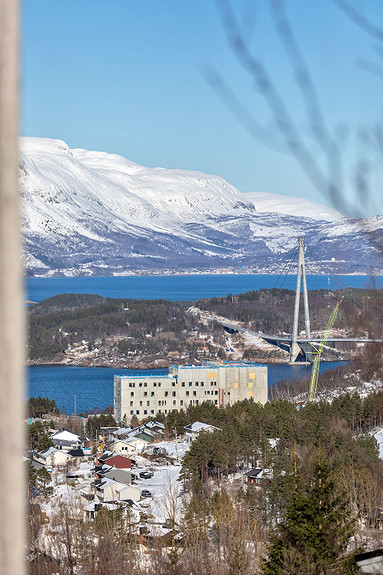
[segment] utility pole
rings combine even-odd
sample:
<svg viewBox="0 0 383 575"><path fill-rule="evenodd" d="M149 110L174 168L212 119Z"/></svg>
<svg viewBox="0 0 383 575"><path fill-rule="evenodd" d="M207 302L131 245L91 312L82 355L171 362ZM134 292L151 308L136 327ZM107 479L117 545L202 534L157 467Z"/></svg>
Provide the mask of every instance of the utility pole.
<svg viewBox="0 0 383 575"><path fill-rule="evenodd" d="M303 287L304 314L305 320L305 325L306 339L310 339L311 337L308 299L304 253L305 237L298 237L299 247L298 265L295 300L293 326L292 341L290 351L290 363L294 363L300 351L300 349L297 343L298 335L298 326L300 302L301 282Z"/></svg>

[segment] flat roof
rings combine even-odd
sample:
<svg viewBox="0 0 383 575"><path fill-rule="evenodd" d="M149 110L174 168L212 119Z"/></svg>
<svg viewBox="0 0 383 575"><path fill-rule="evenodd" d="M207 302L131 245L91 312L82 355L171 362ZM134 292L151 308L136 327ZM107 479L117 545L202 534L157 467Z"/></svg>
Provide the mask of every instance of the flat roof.
<svg viewBox="0 0 383 575"><path fill-rule="evenodd" d="M157 380L166 378L171 379L177 377L173 374L156 374L158 375L142 374L139 373L135 374L131 374L123 375L115 374L114 377L118 377L126 379L131 379L133 378L137 380L138 379L143 379L141 380L150 379Z"/></svg>

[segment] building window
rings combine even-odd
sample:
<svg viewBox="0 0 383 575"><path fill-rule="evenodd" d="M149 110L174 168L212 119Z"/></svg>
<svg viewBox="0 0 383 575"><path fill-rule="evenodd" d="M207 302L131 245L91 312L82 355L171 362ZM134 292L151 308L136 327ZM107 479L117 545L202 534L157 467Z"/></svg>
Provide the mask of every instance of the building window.
<svg viewBox="0 0 383 575"><path fill-rule="evenodd" d="M188 397L190 393L189 391L186 391L186 396Z"/></svg>
<svg viewBox="0 0 383 575"><path fill-rule="evenodd" d="M158 382L158 387L161 387L161 382Z"/></svg>
<svg viewBox="0 0 383 575"><path fill-rule="evenodd" d="M144 395L144 397L147 397L147 393L145 390Z"/></svg>
<svg viewBox="0 0 383 575"><path fill-rule="evenodd" d="M218 395L218 390L215 390L215 395Z"/></svg>
<svg viewBox="0 0 383 575"><path fill-rule="evenodd" d="M185 382L183 381L181 385L183 387L185 387Z"/></svg>
<svg viewBox="0 0 383 575"><path fill-rule="evenodd" d="M133 415L134 411L132 410L130 410L130 415Z"/></svg>
<svg viewBox="0 0 383 575"><path fill-rule="evenodd" d="M133 406L134 402L132 401L130 401L130 406Z"/></svg>
<svg viewBox="0 0 383 575"><path fill-rule="evenodd" d="M153 382L153 387L157 387L157 382Z"/></svg>
<svg viewBox="0 0 383 575"><path fill-rule="evenodd" d="M193 386L192 385L192 382L189 382L189 387Z"/></svg>
<svg viewBox="0 0 383 575"><path fill-rule="evenodd" d="M147 387L147 382L144 382L144 387Z"/></svg>
<svg viewBox="0 0 383 575"><path fill-rule="evenodd" d="M182 401L184 400L180 400L180 404L182 407L184 402Z"/></svg>
<svg viewBox="0 0 383 575"><path fill-rule="evenodd" d="M147 410L144 410L144 415L147 415Z"/></svg>
<svg viewBox="0 0 383 575"><path fill-rule="evenodd" d="M140 414L140 410L136 410L136 414L139 415Z"/></svg>
<svg viewBox="0 0 383 575"><path fill-rule="evenodd" d="M147 401L147 406L150 406L150 401Z"/></svg>
<svg viewBox="0 0 383 575"><path fill-rule="evenodd" d="M151 414L154 414L154 410L151 410Z"/></svg>
<svg viewBox="0 0 383 575"><path fill-rule="evenodd" d="M195 400L196 405L198 405L198 400Z"/></svg>
<svg viewBox="0 0 383 575"><path fill-rule="evenodd" d="M215 399L214 404L217 405L218 403L217 399L216 401Z"/></svg>
<svg viewBox="0 0 383 575"><path fill-rule="evenodd" d="M140 382L139 385L139 387L142 387L142 382Z"/></svg>
<svg viewBox="0 0 383 575"><path fill-rule="evenodd" d="M197 387L199 386L199 382L197 380L195 383L196 388Z"/></svg>
<svg viewBox="0 0 383 575"><path fill-rule="evenodd" d="M153 390L151 393L151 397L152 397L156 394L155 393Z"/></svg>
<svg viewBox="0 0 383 575"><path fill-rule="evenodd" d="M139 403L140 406L142 406L142 399Z"/></svg>
<svg viewBox="0 0 383 575"><path fill-rule="evenodd" d="M172 385L174 388L176 384L175 385L175 381L174 382L173 380Z"/></svg>
<svg viewBox="0 0 383 575"><path fill-rule="evenodd" d="M165 391L164 396L167 397L168 395L168 391Z"/></svg>
<svg viewBox="0 0 383 575"><path fill-rule="evenodd" d="M210 386L213 386L213 381L211 381L210 384Z"/></svg>
<svg viewBox="0 0 383 575"><path fill-rule="evenodd" d="M131 395L132 398L134 396L134 392L132 390Z"/></svg>
<svg viewBox="0 0 383 575"><path fill-rule="evenodd" d="M197 394L196 390L193 391L193 396L196 396Z"/></svg>
<svg viewBox="0 0 383 575"><path fill-rule="evenodd" d="M234 389L237 389L238 387L238 382L234 382Z"/></svg>
<svg viewBox="0 0 383 575"><path fill-rule="evenodd" d="M176 397L176 391L173 391L172 394L173 397Z"/></svg>
<svg viewBox="0 0 383 575"><path fill-rule="evenodd" d="M248 392L248 397L251 398L252 396L253 395L251 391Z"/></svg>
<svg viewBox="0 0 383 575"><path fill-rule="evenodd" d="M176 405L176 400L173 400L173 405Z"/></svg>
<svg viewBox="0 0 383 575"><path fill-rule="evenodd" d="M204 387L204 382L201 382L201 387Z"/></svg>

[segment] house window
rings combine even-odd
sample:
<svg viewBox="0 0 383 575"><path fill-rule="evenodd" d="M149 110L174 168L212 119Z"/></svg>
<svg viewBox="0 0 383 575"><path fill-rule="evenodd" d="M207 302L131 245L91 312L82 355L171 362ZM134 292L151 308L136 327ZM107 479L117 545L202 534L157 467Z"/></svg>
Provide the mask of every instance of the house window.
<svg viewBox="0 0 383 575"><path fill-rule="evenodd" d="M151 414L154 414L154 410L151 410Z"/></svg>
<svg viewBox="0 0 383 575"><path fill-rule="evenodd" d="M157 382L153 382L153 387L157 387Z"/></svg>
<svg viewBox="0 0 383 575"><path fill-rule="evenodd" d="M152 397L156 394L155 393L153 390L151 393L151 397Z"/></svg>
<svg viewBox="0 0 383 575"><path fill-rule="evenodd" d="M195 383L196 388L197 387L199 386L199 382L197 380Z"/></svg>
<svg viewBox="0 0 383 575"><path fill-rule="evenodd" d="M204 382L201 382L201 387L204 387Z"/></svg>
<svg viewBox="0 0 383 575"><path fill-rule="evenodd" d="M215 390L215 395L218 395L218 390Z"/></svg>
<svg viewBox="0 0 383 575"><path fill-rule="evenodd" d="M194 389L193 394L194 397L195 395L196 397L197 393Z"/></svg>
<svg viewBox="0 0 383 575"><path fill-rule="evenodd" d="M142 382L140 382L139 385L139 387L142 387Z"/></svg>
<svg viewBox="0 0 383 575"><path fill-rule="evenodd" d="M136 410L136 414L139 415L140 414L140 410Z"/></svg>
<svg viewBox="0 0 383 575"><path fill-rule="evenodd" d="M132 398L134 396L134 392L132 390L131 395Z"/></svg>
<svg viewBox="0 0 383 575"><path fill-rule="evenodd" d="M217 405L218 403L217 399L216 401L215 399L214 404Z"/></svg>
<svg viewBox="0 0 383 575"><path fill-rule="evenodd" d="M150 406L150 401L147 401L147 406Z"/></svg>
<svg viewBox="0 0 383 575"><path fill-rule="evenodd" d="M133 415L134 411L132 410L130 410L130 415Z"/></svg>
<svg viewBox="0 0 383 575"><path fill-rule="evenodd" d="M182 401L184 400L180 400L180 404L182 407L184 402Z"/></svg>
<svg viewBox="0 0 383 575"><path fill-rule="evenodd" d="M161 387L161 382L158 382L158 387Z"/></svg>
<svg viewBox="0 0 383 575"><path fill-rule="evenodd" d="M147 410L144 410L144 415L147 415Z"/></svg>
<svg viewBox="0 0 383 575"><path fill-rule="evenodd" d="M142 399L139 403L140 406L142 406Z"/></svg>
<svg viewBox="0 0 383 575"><path fill-rule="evenodd" d="M192 385L192 382L189 382L189 387L193 386Z"/></svg>
<svg viewBox="0 0 383 575"><path fill-rule="evenodd" d="M188 391L186 391L186 396L189 397L190 392Z"/></svg>
<svg viewBox="0 0 383 575"><path fill-rule="evenodd" d="M181 385L183 387L185 387L185 382L183 381Z"/></svg>
<svg viewBox="0 0 383 575"><path fill-rule="evenodd" d="M172 383L173 388L174 386L175 388L175 384L176 385L174 381Z"/></svg>
<svg viewBox="0 0 383 575"><path fill-rule="evenodd" d="M176 391L173 391L172 394L173 397L176 397Z"/></svg>
<svg viewBox="0 0 383 575"><path fill-rule="evenodd" d="M166 398L168 395L168 391L167 392L166 390L164 394Z"/></svg>
<svg viewBox="0 0 383 575"><path fill-rule="evenodd" d="M176 400L173 400L173 405L176 405Z"/></svg>
<svg viewBox="0 0 383 575"><path fill-rule="evenodd" d="M147 397L147 391L144 392L144 397Z"/></svg>
<svg viewBox="0 0 383 575"><path fill-rule="evenodd" d="M144 387L147 387L147 382L144 382L143 386L144 384Z"/></svg>
<svg viewBox="0 0 383 575"><path fill-rule="evenodd" d="M132 401L130 401L130 406L133 406L134 402Z"/></svg>

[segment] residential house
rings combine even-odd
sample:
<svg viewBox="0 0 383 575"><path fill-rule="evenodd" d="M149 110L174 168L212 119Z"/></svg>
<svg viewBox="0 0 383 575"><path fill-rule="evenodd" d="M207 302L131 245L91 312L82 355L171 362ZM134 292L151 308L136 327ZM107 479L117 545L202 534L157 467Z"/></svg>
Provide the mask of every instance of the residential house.
<svg viewBox="0 0 383 575"><path fill-rule="evenodd" d="M36 459L45 465L49 467L66 465L71 458L71 456L65 451L58 450L54 447L50 447L40 452L36 455Z"/></svg>
<svg viewBox="0 0 383 575"><path fill-rule="evenodd" d="M250 484L255 484L260 485L263 474L263 469L261 468L253 468L244 474L244 478L247 483Z"/></svg>
<svg viewBox="0 0 383 575"><path fill-rule="evenodd" d="M184 427L186 431L186 436L187 440L191 441L197 437L202 432L206 432L211 433L215 431L221 431L221 429L209 424L203 423L197 421Z"/></svg>
<svg viewBox="0 0 383 575"><path fill-rule="evenodd" d="M109 478L104 478L100 480L96 480L95 491L96 489L96 495L101 503L115 503L132 500L137 502L140 498L140 489L131 485L127 485Z"/></svg>
<svg viewBox="0 0 383 575"><path fill-rule="evenodd" d="M77 449L81 447L82 442L80 436L77 435L64 429L52 434L52 440L54 444L57 449L69 451L73 449Z"/></svg>

